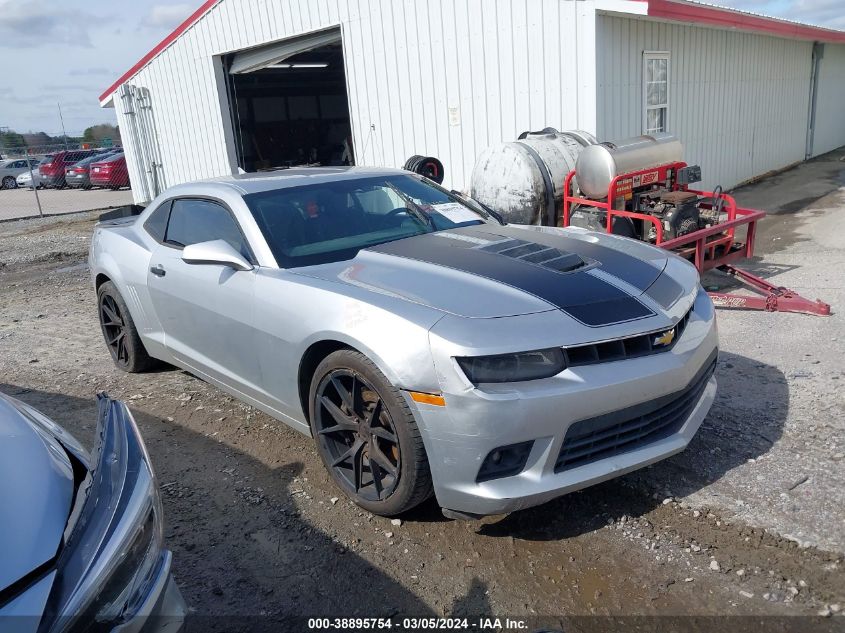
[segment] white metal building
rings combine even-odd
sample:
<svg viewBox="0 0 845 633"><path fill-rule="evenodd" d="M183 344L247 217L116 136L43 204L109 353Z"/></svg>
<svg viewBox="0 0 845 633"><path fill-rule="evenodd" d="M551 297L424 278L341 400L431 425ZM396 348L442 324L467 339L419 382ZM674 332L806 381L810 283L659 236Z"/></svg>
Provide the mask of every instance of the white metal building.
<svg viewBox="0 0 845 633"><path fill-rule="evenodd" d="M99 97L102 105L116 108L136 200L142 203L167 186L194 179L307 162L401 166L412 153L438 157L444 164L447 186L466 189L475 159L483 148L546 127L592 131L600 140L619 139L654 131L669 131L685 142L687 162L702 164L705 187L730 186L845 145L845 33L679 0L209 0Z"/></svg>

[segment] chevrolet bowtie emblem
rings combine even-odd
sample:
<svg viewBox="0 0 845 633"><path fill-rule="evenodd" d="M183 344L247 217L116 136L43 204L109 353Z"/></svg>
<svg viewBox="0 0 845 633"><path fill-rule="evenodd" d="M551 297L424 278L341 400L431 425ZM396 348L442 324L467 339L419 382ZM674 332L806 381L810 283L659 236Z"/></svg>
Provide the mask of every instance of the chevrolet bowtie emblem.
<svg viewBox="0 0 845 633"><path fill-rule="evenodd" d="M670 345L674 339L675 335L675 328L666 331L655 337L653 341L653 347L662 347Z"/></svg>

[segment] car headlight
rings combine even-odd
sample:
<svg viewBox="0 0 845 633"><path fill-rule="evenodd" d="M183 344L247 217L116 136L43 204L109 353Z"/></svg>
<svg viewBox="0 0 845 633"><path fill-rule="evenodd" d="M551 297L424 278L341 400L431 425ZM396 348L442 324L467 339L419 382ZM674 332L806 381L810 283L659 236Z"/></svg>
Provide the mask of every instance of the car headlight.
<svg viewBox="0 0 845 633"><path fill-rule="evenodd" d="M556 375L566 368L565 358L562 349L558 348L547 349L508 354L472 357L459 357L455 359L470 381L476 384L481 383L496 383L526 381L550 377Z"/></svg>
<svg viewBox="0 0 845 633"><path fill-rule="evenodd" d="M163 532L161 503L156 482L146 451L131 415L123 404L100 395L100 417L98 427L98 445L94 452L95 466L81 486L66 534L66 543L57 560L57 574L40 631L65 631L80 624L84 630L114 626L133 616L145 599L163 561Z"/></svg>

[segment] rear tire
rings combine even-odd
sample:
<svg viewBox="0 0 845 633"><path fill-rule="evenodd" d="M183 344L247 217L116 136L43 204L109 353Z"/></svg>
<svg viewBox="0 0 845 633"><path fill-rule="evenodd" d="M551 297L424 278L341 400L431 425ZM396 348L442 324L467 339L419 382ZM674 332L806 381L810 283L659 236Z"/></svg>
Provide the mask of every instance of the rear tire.
<svg viewBox="0 0 845 633"><path fill-rule="evenodd" d="M371 360L357 351L346 349L333 352L319 364L312 378L309 395L311 429L322 461L337 486L359 506L380 516L394 516L407 511L429 498L433 492L428 460L419 429L411 411L399 390L393 386Z"/></svg>
<svg viewBox="0 0 845 633"><path fill-rule="evenodd" d="M106 345L116 366L120 369L129 373L138 373L149 369L158 364L157 360L149 356L141 340L125 302L113 283L109 281L102 284L98 290L98 313L102 331Z"/></svg>
<svg viewBox="0 0 845 633"><path fill-rule="evenodd" d="M17 188L17 183L15 178L11 176L8 176L2 179L2 189L13 189Z"/></svg>

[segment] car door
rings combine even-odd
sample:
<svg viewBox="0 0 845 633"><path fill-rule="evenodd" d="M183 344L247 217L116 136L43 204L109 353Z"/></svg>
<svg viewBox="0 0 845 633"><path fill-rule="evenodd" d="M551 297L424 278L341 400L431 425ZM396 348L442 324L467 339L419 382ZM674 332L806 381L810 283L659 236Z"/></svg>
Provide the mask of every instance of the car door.
<svg viewBox="0 0 845 633"><path fill-rule="evenodd" d="M256 338L253 325L255 270L241 271L219 264L189 264L182 260L183 248L189 245L214 240L224 240L254 264L254 258L239 225L230 210L219 201L195 198L179 198L173 200L163 240L153 252L147 282L151 302L162 327L164 344L176 360L188 367L254 397L260 396L257 386L259 372L255 352Z"/></svg>
<svg viewBox="0 0 845 633"><path fill-rule="evenodd" d="M18 160L8 164L6 170L5 170L8 175L15 176L19 175L27 164L25 160Z"/></svg>

